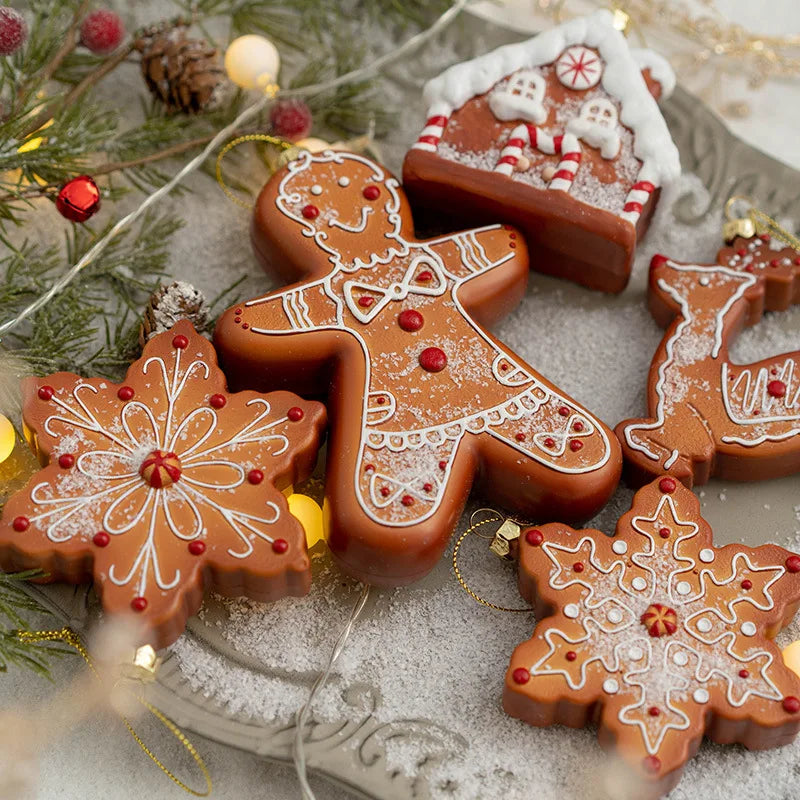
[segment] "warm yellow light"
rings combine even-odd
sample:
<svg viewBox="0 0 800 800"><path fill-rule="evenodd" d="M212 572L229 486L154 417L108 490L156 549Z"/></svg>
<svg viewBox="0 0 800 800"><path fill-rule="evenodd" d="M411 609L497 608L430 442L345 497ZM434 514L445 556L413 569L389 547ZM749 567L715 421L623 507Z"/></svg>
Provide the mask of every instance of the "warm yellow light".
<svg viewBox="0 0 800 800"><path fill-rule="evenodd" d="M4 461L10 456L14 449L16 441L16 436L15 431L10 421L0 413L0 462Z"/></svg>
<svg viewBox="0 0 800 800"><path fill-rule="evenodd" d="M293 494L288 497L289 510L302 524L306 534L307 546L310 551L319 541L324 540L322 511L319 505L311 498L302 494Z"/></svg>
<svg viewBox="0 0 800 800"><path fill-rule="evenodd" d="M38 136L27 140L17 148L17 153L25 153L33 151L39 148L44 141L44 137Z"/></svg>
<svg viewBox="0 0 800 800"><path fill-rule="evenodd" d="M308 137L295 142L294 146L298 148L305 149L313 153L321 152L327 149L331 149L331 144L319 138L312 137Z"/></svg>
<svg viewBox="0 0 800 800"><path fill-rule="evenodd" d="M224 64L227 75L234 84L246 89L252 89L256 88L265 89L276 84L280 65L280 56L276 47L270 40L262 36L252 34L239 37L230 43L225 53Z"/></svg>
<svg viewBox="0 0 800 800"><path fill-rule="evenodd" d="M800 677L800 641L795 641L788 645L782 652L784 662L786 666Z"/></svg>

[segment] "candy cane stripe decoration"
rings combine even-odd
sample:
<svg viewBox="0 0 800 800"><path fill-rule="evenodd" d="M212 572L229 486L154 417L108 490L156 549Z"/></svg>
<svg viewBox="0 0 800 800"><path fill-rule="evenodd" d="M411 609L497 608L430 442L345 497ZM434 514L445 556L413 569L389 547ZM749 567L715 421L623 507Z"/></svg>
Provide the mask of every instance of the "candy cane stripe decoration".
<svg viewBox="0 0 800 800"><path fill-rule="evenodd" d="M424 127L412 149L419 149L426 150L430 152L436 152L437 148L449 119L450 109L443 104L438 104L430 109L430 115Z"/></svg>
<svg viewBox="0 0 800 800"><path fill-rule="evenodd" d="M656 187L654 183L648 180L642 178L643 169L640 174L640 179L633 185L626 198L626 201L621 216L635 225L643 209Z"/></svg>
<svg viewBox="0 0 800 800"><path fill-rule="evenodd" d="M569 191L582 158L582 154L577 137L570 133L562 135L552 136L533 124L522 124L513 129L493 171L510 176L522 153L523 146L527 145L546 154L560 154L561 158L555 173L549 183L548 188L558 190Z"/></svg>

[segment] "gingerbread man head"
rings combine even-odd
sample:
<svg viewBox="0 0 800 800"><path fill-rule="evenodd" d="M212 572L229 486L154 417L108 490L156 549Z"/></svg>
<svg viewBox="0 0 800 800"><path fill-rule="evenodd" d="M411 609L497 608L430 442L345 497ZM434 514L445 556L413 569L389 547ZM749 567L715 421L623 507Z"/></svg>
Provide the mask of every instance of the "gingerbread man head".
<svg viewBox="0 0 800 800"><path fill-rule="evenodd" d="M298 224L290 229L295 241L293 245L309 252L309 256L319 259L319 248L328 254L330 262L348 272L388 261L393 257L408 252L400 231L405 227L411 232L412 221L409 207L397 180L376 163L356 154L328 150L318 154L304 153L300 158L290 163L282 180L268 183L257 206L265 202L276 206L284 215ZM365 240L385 242L385 248L364 254L363 244Z"/></svg>

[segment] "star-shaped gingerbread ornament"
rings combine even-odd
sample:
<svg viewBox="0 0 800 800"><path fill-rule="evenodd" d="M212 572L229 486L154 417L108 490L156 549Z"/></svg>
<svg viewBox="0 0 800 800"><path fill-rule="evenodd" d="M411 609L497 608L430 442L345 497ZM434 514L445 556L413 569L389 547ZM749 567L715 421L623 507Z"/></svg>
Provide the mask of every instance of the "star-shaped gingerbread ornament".
<svg viewBox="0 0 800 800"><path fill-rule="evenodd" d="M723 743L739 742L756 750L790 742L800 729L800 678L786 666L772 638L793 616L800 600L800 557L776 545L713 547L711 528L701 516L698 498L678 481L667 476L642 488L635 496L631 510L620 519L613 538L595 530L575 530L556 523L524 531L520 540L520 591L536 608L538 622L531 639L516 647L505 681L504 708L512 715L538 726L560 723L574 727L598 720L600 743L614 751L631 773L631 796L641 800L662 796L677 784L686 761L696 753L703 735Z"/></svg>
<svg viewBox="0 0 800 800"><path fill-rule="evenodd" d="M415 237L410 209L398 181L380 165L356 154L327 151L316 155L305 153L271 178L258 199L253 226L253 245L266 266L296 284L231 308L220 320L214 337L227 373L236 384L259 388L278 386L328 397L331 425L326 481L326 521L329 547L339 563L348 573L374 584L399 585L421 578L438 562L476 476L493 499L530 515L550 514L566 519L585 519L604 504L617 484L621 465L619 445L604 424L538 373L486 330L521 300L529 272L524 239L509 226L493 225L425 240Z"/></svg>
<svg viewBox="0 0 800 800"><path fill-rule="evenodd" d="M188 617L199 609L205 587L230 596L244 594L263 601L307 593L311 581L303 527L290 513L282 490L309 475L314 466L326 419L324 407L288 393L228 392L212 345L184 321L152 339L119 385L64 372L25 382L23 415L29 439L45 466L6 504L0 524L0 564L4 570L42 569L50 579L78 583L93 579L106 614L131 617L140 627L140 640L161 648L178 638Z"/></svg>

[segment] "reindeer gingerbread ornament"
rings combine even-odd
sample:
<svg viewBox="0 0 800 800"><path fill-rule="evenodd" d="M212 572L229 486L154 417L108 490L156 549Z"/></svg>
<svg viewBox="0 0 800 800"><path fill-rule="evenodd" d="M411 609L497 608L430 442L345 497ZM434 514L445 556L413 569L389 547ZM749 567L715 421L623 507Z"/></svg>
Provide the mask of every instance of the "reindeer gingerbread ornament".
<svg viewBox="0 0 800 800"><path fill-rule="evenodd" d="M657 254L650 266L649 301L651 311L658 322L669 327L651 363L648 394L650 418L626 420L616 428L633 481L640 482L661 474L671 474L689 486L705 483L713 475L732 480L763 480L800 471L800 352L777 355L752 364L736 365L729 360L728 347L742 326L755 324L766 310L786 309L798 295L800 260L796 251L776 245L766 236L737 240L719 253L717 265L680 264Z"/></svg>
<svg viewBox="0 0 800 800"><path fill-rule="evenodd" d="M269 180L257 202L253 227L254 247L267 267L302 282L232 308L221 319L214 335L230 379L241 385L289 385L302 392L328 393L332 424L327 460L326 525L330 548L346 572L377 585L401 585L420 578L434 566L463 507L475 475L479 475L495 500L529 515L548 513L587 517L604 504L616 485L622 464L617 442L602 423L557 389L484 330L510 310L523 294L529 269L524 241L513 229L495 225L424 241L414 238L411 213L399 184L383 167L357 154L327 152L303 155Z"/></svg>

